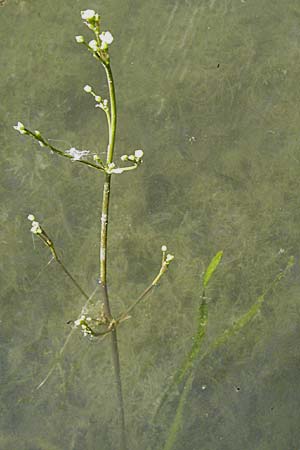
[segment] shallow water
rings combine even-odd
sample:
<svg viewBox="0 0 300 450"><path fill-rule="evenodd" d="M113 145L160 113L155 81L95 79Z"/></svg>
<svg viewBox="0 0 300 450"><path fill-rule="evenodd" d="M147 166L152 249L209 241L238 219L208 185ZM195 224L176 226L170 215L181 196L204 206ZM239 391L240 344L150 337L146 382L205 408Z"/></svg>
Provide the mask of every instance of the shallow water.
<svg viewBox="0 0 300 450"><path fill-rule="evenodd" d="M268 292L260 312L242 330L195 365L192 385L183 407L182 422L172 448L198 450L297 450L300 442L299 423L299 244L300 240L299 175L299 74L300 57L299 2L234 0L137 2L129 0L100 3L46 1L8 0L0 7L1 59L1 192L2 196L1 279L1 449L60 450L117 450L119 441L117 408L109 339L93 343L74 332L63 348L70 331L67 321L76 319L85 302L54 263L41 243L32 239L27 215L34 212L50 234L66 265L90 295L97 287L99 223L102 175L46 152L28 138L20 136L11 128L20 120L30 128L39 130L64 150L73 147L103 152L107 142L105 120L81 87L90 83L101 96L107 94L104 73L90 55L73 41L75 35L88 33L80 19L80 9L93 8L101 14L103 26L114 34L111 57L117 92L118 112L117 157L140 147L145 151L144 165L137 171L113 179L109 244L109 284L113 311L117 316L150 283L160 267L160 246L165 243L176 258L157 289L119 329L119 338L129 449L164 450L178 404L178 396L171 395L154 423L153 417L163 393L191 347L195 330L202 272L218 249L224 250L224 257L208 289L209 305L208 329L203 345L203 353L215 339L242 317L285 267L291 254L296 262L291 271ZM53 366L54 370L41 388L36 389Z"/></svg>

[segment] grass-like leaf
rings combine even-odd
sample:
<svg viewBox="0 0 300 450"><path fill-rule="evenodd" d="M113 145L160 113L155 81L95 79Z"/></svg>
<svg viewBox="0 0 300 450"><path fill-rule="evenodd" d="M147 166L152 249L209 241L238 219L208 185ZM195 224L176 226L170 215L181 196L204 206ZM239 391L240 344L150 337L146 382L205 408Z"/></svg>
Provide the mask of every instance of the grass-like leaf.
<svg viewBox="0 0 300 450"><path fill-rule="evenodd" d="M213 258L207 268L203 278L203 289L205 290L208 284L210 279L215 271L221 260L223 255L223 251L219 251Z"/></svg>
<svg viewBox="0 0 300 450"><path fill-rule="evenodd" d="M154 416L156 417L161 408L167 399L172 390L187 378L192 369L194 364L201 349L202 342L205 337L208 319L208 309L207 300L205 296L205 288L220 262L223 255L223 251L219 251L214 257L210 263L204 275L203 288L203 292L201 298L201 302L198 309L197 330L193 338L193 343L191 349L188 353L181 366L175 374L170 385L169 385L164 393L159 405Z"/></svg>
<svg viewBox="0 0 300 450"><path fill-rule="evenodd" d="M197 361L198 364L220 346L226 344L229 338L240 332L256 315L264 302L266 296L280 281L287 274L289 270L294 264L294 257L291 255L284 270L280 271L270 284L258 298L247 312L236 322L222 333L219 337L215 339L205 352L201 354ZM169 430L168 436L163 450L171 450L176 440L177 435L182 425L182 417L186 400L191 389L194 375L194 371L190 371L189 375L184 382L179 398L175 415Z"/></svg>

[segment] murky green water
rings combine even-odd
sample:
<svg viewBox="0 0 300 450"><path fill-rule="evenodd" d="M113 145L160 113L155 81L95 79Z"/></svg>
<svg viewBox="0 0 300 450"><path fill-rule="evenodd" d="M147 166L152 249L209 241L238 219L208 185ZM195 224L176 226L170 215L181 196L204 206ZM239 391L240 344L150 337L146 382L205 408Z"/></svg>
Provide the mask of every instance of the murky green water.
<svg viewBox="0 0 300 450"><path fill-rule="evenodd" d="M137 172L114 178L109 243L109 278L113 312L118 315L147 285L159 270L161 245L165 242L177 258L158 289L119 330L119 336L129 449L163 450L177 406L176 397L170 398L154 424L152 419L163 392L192 345L200 293L200 275L214 254L222 248L225 256L209 289L209 321L203 351L225 330L240 319L286 265L290 254L295 256L296 263L288 275L267 294L261 311L246 327L195 366L192 386L183 408L183 418L173 450L296 450L300 449L299 352L300 307L299 270L300 217L299 198L300 97L299 82L300 54L300 3L296 0L259 0L155 1L113 0L109 2L6 0L0 8L1 58L1 223L1 423L0 449L7 450L117 450L119 438L117 407L109 339L92 343L75 333L71 336L52 374L40 390L35 389L51 368L71 329L65 322L78 316L84 302L54 263L47 265L51 256L38 240L33 242L26 217L31 211L40 219L55 242L68 268L90 294L95 290L98 273L98 228L102 177L94 171L47 153L28 138L19 136L11 127L19 120L31 128L40 130L61 148L106 149L106 130L104 118L81 88L88 82L101 94L107 92L103 72L90 55L74 42L74 35L88 33L80 21L80 9L93 8L103 16L103 28L109 28L115 37L111 52L119 112L117 156L141 147L145 153L145 163Z"/></svg>

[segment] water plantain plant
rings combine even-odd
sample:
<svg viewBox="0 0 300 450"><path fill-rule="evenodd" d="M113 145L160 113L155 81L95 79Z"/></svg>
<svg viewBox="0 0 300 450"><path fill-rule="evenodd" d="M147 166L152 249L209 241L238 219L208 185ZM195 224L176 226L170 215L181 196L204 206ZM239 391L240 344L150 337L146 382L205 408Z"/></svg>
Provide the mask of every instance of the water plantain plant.
<svg viewBox="0 0 300 450"><path fill-rule="evenodd" d="M39 238L51 252L52 258L61 268L86 301L78 318L69 322L73 327L66 341L56 357L60 358L73 331L78 329L89 339L100 339L110 335L112 347L112 355L117 391L119 418L121 432L120 441L120 448L125 450L127 446L126 441L124 403L123 397L117 331L120 324L129 318L134 309L157 285L175 256L167 252L166 244L161 247L162 255L160 268L150 284L131 305L116 318L112 314L107 282L108 236L109 210L112 178L136 169L142 164L144 154L142 150L138 149L129 154L121 155L120 164L114 163L114 156L117 116L115 87L110 60L109 48L113 41L113 35L108 31L103 31L100 27L100 16L92 9L81 11L81 17L84 23L93 34L93 39L88 41L81 35L76 36L76 42L84 46L101 65L105 71L109 95L107 99L94 92L93 88L89 85L84 85L84 91L94 98L95 106L103 111L107 122L108 134L107 148L105 154L105 158L100 158L101 151L94 153L87 150L80 150L74 147L66 150L62 150L56 147L38 130L33 131L26 127L22 122L18 122L14 127L20 134L28 136L36 140L40 147L76 163L82 164L97 171L104 178L102 193L102 207L100 223L99 284L101 291L100 308L94 315L88 314L88 306L95 293L90 294L86 293L67 268L59 255L54 243L44 228L32 213L27 216L31 223L31 232ZM38 387L42 387L50 376L55 366L56 360L53 366Z"/></svg>

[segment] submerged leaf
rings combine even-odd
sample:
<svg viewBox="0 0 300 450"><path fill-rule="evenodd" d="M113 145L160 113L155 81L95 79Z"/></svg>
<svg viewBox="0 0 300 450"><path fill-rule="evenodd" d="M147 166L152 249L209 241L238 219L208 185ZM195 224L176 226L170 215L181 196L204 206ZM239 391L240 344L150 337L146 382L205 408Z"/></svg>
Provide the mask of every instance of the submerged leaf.
<svg viewBox="0 0 300 450"><path fill-rule="evenodd" d="M197 359L198 364L203 361L206 357L214 351L220 346L225 344L233 336L239 333L256 315L259 311L265 300L266 295L286 276L288 272L293 266L295 262L294 258L292 255L288 261L286 267L278 273L271 283L267 286L263 292L256 300L247 312L236 322L230 327L225 330L220 336L215 339L205 352L201 354ZM165 443L164 450L172 450L176 441L179 432L183 425L183 421L184 407L191 389L194 375L194 370L189 371L189 375L183 380L183 375L185 375L189 367L187 365L182 367L177 376L177 380L183 381L183 384L177 405L176 411L171 425L169 429L168 435ZM208 278L204 287L206 286L209 279L219 263L222 257L223 252L219 252L213 259L206 272L205 277L208 273ZM188 356L195 362L196 357L199 353L200 347L193 350L193 348ZM202 339L201 334L201 327L200 327L196 336L199 345ZM203 310L199 317L201 317L207 321L207 313ZM168 391L163 399L165 402ZM210 265L212 268L209 273ZM204 306L203 302L201 306Z"/></svg>
<svg viewBox="0 0 300 450"><path fill-rule="evenodd" d="M174 378L174 382L177 384L181 383L188 372L193 366L194 361L196 358L201 348L201 344L206 332L207 323L208 319L208 313L207 304L205 298L203 298L198 313L198 326L197 331L193 338L193 344L191 349L183 363L180 369L177 373Z"/></svg>
<svg viewBox="0 0 300 450"><path fill-rule="evenodd" d="M204 275L203 280L203 289L205 289L206 288L211 277L219 264L221 260L223 255L223 251L219 251L213 258L210 263Z"/></svg>
<svg viewBox="0 0 300 450"><path fill-rule="evenodd" d="M174 418L172 422L166 442L164 446L163 450L171 450L173 447L176 441L178 433L181 429L185 403L190 392L192 386L193 378L193 373L190 373L180 397Z"/></svg>

